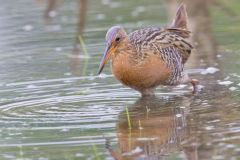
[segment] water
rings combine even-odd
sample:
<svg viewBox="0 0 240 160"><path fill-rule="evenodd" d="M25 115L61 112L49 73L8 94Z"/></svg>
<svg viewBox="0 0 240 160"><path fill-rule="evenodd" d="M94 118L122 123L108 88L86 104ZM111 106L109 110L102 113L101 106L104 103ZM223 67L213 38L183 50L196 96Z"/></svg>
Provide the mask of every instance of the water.
<svg viewBox="0 0 240 160"><path fill-rule="evenodd" d="M99 63L104 50L104 38L107 28L115 24L122 24L129 32L139 27L150 26L161 26L167 23L167 15L166 8L175 5L170 3L154 1L110 1L106 0L98 1L68 1L58 1L54 13L48 8L45 1L37 1L24 0L20 1L4 1L0 8L0 98L0 159L33 159L39 160L62 159L215 159L239 159L240 151L240 80L239 61L240 57L239 48L239 20L237 5L229 2L229 6L237 14L231 18L217 8L212 8L213 37L207 36L203 38L211 41L207 45L199 46L187 64L188 71L193 78L199 79L204 87L204 92L196 96L191 95L191 87L187 85L182 85L175 87L159 87L157 91L157 98L140 98L139 93L123 86L113 78L109 66L105 66L104 73L101 77L96 75ZM78 47L76 38L79 33L83 35L89 55L84 55L82 49ZM131 129L127 120L126 107L128 107ZM214 53L215 45L214 41L218 41L218 52ZM193 18L192 23L200 22ZM85 10L87 17L83 17ZM196 52L201 52L198 57ZM46 10L51 12L44 14Z"/></svg>

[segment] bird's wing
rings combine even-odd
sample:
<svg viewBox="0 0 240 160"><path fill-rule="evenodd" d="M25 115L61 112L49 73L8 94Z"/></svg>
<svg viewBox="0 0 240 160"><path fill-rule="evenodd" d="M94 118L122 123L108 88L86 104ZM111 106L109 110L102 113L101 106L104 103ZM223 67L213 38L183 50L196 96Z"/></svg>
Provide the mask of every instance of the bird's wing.
<svg viewBox="0 0 240 160"><path fill-rule="evenodd" d="M160 53L162 57L167 57L168 55L171 56L171 54L178 56L180 56L182 60L182 63L185 64L185 63L189 57L193 48L193 47L189 41L188 40L188 39L190 32L185 30L173 29L164 29L161 34L160 34L153 39L151 40L149 44L156 47Z"/></svg>
<svg viewBox="0 0 240 160"><path fill-rule="evenodd" d="M186 30L169 28L147 28L149 29L144 29L133 32L131 36L136 47L138 53L143 56L149 53L159 54L158 55L164 60L169 60L165 62L173 63L169 61L175 61L174 58L179 58L181 59L181 63L184 64L190 56L192 48L193 48L191 44L188 40L190 32Z"/></svg>

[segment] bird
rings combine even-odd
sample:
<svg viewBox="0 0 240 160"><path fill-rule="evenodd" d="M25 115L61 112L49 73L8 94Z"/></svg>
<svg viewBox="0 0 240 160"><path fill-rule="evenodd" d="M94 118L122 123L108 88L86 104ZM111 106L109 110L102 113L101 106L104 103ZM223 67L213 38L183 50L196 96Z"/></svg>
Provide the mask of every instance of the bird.
<svg viewBox="0 0 240 160"><path fill-rule="evenodd" d="M184 66L190 55L193 48L190 39L190 32L187 27L187 13L185 4L181 4L178 8L175 17L170 25L166 27L147 27L136 30L128 34L122 26L114 26L109 29L106 34L106 48L99 66L98 75L102 72L104 67L111 58L112 62L112 71L116 79L120 81L122 84L140 92L142 96L154 96L156 88L160 85L174 86L185 83L191 83L193 87L193 93L198 92L199 81L196 79L191 79L185 71Z"/></svg>

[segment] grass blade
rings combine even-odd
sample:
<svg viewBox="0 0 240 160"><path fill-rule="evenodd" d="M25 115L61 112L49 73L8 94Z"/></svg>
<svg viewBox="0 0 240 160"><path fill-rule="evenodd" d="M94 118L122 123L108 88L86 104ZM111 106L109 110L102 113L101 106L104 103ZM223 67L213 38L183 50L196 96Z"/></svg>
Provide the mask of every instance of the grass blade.
<svg viewBox="0 0 240 160"><path fill-rule="evenodd" d="M86 47L85 43L81 35L78 36L81 47L83 49L84 55L88 57L89 55L89 54Z"/></svg>
<svg viewBox="0 0 240 160"><path fill-rule="evenodd" d="M126 108L125 108L128 122L128 127L131 131L131 124L130 117L127 105Z"/></svg>

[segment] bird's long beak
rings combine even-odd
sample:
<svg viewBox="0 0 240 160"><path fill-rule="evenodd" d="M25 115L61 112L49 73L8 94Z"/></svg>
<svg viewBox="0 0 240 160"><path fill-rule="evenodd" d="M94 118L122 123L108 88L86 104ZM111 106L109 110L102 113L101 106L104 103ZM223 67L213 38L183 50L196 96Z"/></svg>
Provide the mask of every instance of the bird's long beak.
<svg viewBox="0 0 240 160"><path fill-rule="evenodd" d="M101 61L100 65L99 66L98 75L101 73L105 65L109 60L111 58L112 54L114 51L114 47L112 47L112 45L107 44L107 48L106 46L105 52Z"/></svg>

